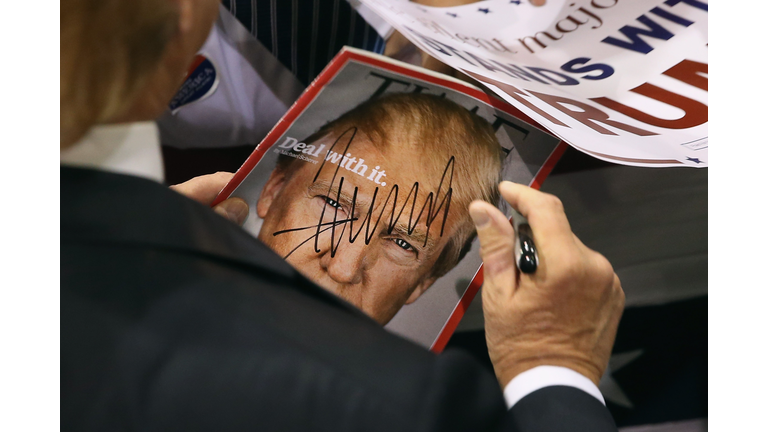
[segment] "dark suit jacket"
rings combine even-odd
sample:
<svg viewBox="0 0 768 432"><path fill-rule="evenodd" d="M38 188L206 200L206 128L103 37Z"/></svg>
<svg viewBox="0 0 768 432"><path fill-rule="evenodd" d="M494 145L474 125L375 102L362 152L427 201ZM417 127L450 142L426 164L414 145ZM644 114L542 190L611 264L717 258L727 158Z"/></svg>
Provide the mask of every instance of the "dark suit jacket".
<svg viewBox="0 0 768 432"><path fill-rule="evenodd" d="M252 236L201 205L149 180L91 170L61 167L61 424L63 430L142 430L387 431L518 430L523 431L616 430L609 413L594 397L570 387L550 387L532 393L507 412L497 380L468 356L457 351L436 355L386 331L358 310L309 282Z"/></svg>

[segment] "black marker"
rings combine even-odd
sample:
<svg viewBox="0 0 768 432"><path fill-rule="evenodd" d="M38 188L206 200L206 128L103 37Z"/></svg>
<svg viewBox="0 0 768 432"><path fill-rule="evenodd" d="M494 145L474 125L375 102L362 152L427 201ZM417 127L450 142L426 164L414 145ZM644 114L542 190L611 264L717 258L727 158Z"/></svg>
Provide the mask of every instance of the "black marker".
<svg viewBox="0 0 768 432"><path fill-rule="evenodd" d="M512 218L515 231L515 248L514 253L517 266L522 273L531 274L536 271L539 262L536 248L533 239L533 233L526 219L518 212L512 209L513 214Z"/></svg>

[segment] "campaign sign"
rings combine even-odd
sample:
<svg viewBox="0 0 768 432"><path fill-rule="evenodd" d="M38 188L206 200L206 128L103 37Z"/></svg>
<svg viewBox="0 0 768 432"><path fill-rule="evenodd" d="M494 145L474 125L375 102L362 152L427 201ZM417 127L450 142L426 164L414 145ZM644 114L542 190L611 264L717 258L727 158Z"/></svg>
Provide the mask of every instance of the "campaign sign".
<svg viewBox="0 0 768 432"><path fill-rule="evenodd" d="M203 100L213 94L216 90L219 81L217 70L213 62L203 55L197 55L193 62L187 77L179 90L169 104L169 108L174 115L181 107L197 101Z"/></svg>

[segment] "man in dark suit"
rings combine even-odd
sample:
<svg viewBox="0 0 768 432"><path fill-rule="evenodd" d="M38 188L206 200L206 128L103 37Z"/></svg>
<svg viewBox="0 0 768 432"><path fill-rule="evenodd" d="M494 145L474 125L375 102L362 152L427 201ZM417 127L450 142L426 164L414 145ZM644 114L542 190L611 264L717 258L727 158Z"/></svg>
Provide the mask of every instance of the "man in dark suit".
<svg viewBox="0 0 768 432"><path fill-rule="evenodd" d="M171 190L155 182L129 175L110 173L104 159L86 161L82 154L67 161L96 168L61 167L61 421L63 430L422 430L599 431L616 429L595 386L606 367L624 300L619 282L607 261L573 237L558 199L522 186L504 182L499 188L503 197L528 218L540 249L540 267L533 275L518 274L512 258L513 231L503 214L487 203L475 202L469 207L482 247L485 272L483 295L489 351L497 375L495 380L469 357L451 351L438 356L387 332L356 308L306 280L257 240L217 213L239 219L243 203L227 201L214 211L189 197L209 203L223 176L204 178ZM85 132L97 122L151 119L162 105L157 99L169 93L212 24L211 0L137 0L106 3L96 0L68 0L62 4L62 147L75 147ZM129 142L116 138L104 140L107 146ZM89 43L104 45L89 51ZM89 26L96 21L111 26Z"/></svg>
<svg viewBox="0 0 768 432"><path fill-rule="evenodd" d="M65 430L157 429L360 430L492 430L510 422L509 430L575 430L573 422L582 423L584 430L610 430L613 422L604 406L594 397L576 388L549 387L530 394L507 412L498 383L467 356L450 351L438 356L389 333L360 311L309 282L257 240L204 206L146 179L85 169L61 168L61 317L62 425Z"/></svg>

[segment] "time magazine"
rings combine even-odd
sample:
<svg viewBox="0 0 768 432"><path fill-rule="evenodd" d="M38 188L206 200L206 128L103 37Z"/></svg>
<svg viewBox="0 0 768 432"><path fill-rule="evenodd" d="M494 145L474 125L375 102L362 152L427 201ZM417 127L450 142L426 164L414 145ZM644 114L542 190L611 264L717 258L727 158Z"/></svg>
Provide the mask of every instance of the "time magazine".
<svg viewBox="0 0 768 432"><path fill-rule="evenodd" d="M539 187L567 145L541 129L538 124L510 105L465 82L386 57L345 47L313 82L261 142L219 196L214 204L230 197L243 198L251 209L243 228L267 244L309 279L358 307L389 330L438 352L442 350L482 284L481 259L467 207L473 199L489 200L510 215L509 208L499 200L496 186L501 179Z"/></svg>

